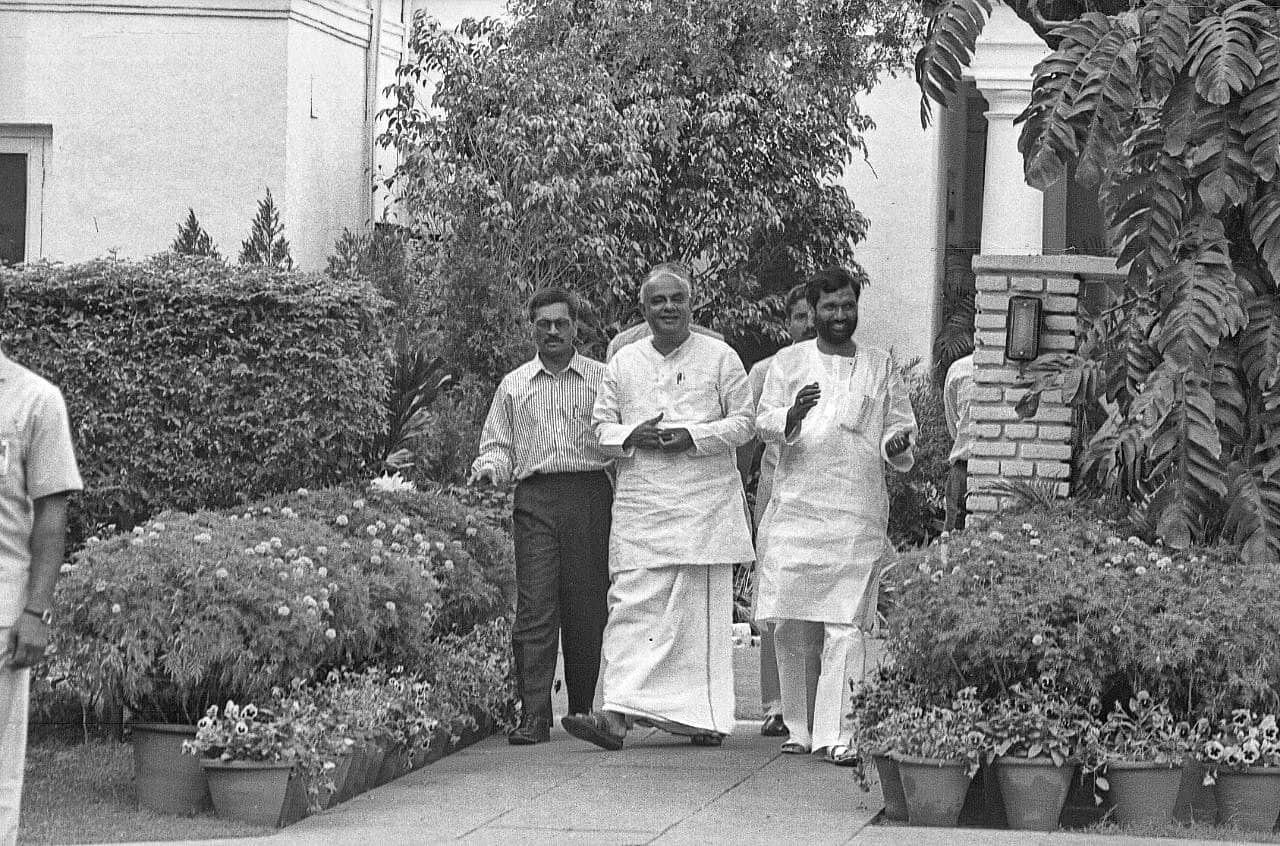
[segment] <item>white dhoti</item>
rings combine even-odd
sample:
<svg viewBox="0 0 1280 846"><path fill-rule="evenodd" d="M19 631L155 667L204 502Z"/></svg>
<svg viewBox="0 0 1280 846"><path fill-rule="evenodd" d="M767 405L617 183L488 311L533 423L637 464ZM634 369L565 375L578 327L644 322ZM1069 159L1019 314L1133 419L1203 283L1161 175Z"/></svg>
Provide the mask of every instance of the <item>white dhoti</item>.
<svg viewBox="0 0 1280 846"><path fill-rule="evenodd" d="M776 623L775 641L778 658L783 718L790 732L788 740L816 750L851 743L852 725L849 716L849 682L859 683L865 678L866 648L863 631L852 625L788 619ZM806 658L815 651L821 655L820 669L815 690L810 694L811 681L806 670Z"/></svg>
<svg viewBox="0 0 1280 846"><path fill-rule="evenodd" d="M621 713L634 720L679 734L732 733L734 718L734 690L731 635L732 611L732 564L676 565L614 572L608 596L609 615L603 638L604 673L603 680L603 710Z"/></svg>

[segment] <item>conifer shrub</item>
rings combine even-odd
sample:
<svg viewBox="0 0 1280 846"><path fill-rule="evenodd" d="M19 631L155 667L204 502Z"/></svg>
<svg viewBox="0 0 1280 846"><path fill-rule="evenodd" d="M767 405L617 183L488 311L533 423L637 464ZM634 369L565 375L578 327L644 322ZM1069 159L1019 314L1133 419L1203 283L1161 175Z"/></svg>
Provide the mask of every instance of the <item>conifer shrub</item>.
<svg viewBox="0 0 1280 846"><path fill-rule="evenodd" d="M10 357L60 386L66 399L86 490L72 499L72 541L78 541L104 523L127 528L163 509L189 510L225 507L281 491L367 477L376 435L382 429L387 387L379 324L386 305L366 283L258 268L240 268L170 253L142 262L98 261L66 266L34 266L22 271L0 271L0 288L7 288L8 307L0 311L0 339Z"/></svg>

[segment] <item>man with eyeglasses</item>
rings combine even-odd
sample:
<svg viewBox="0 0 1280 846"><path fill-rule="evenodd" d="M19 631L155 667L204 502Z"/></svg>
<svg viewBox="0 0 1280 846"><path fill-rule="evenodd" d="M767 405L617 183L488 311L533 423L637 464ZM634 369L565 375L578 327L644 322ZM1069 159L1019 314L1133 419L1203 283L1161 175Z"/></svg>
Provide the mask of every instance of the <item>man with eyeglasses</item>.
<svg viewBox="0 0 1280 846"><path fill-rule="evenodd" d="M602 635L607 614L608 558L612 490L591 424L591 413L606 367L576 352L578 302L571 292L553 288L535 292L526 307L537 355L505 376L495 392L468 483L505 485L516 479L513 520L517 582L517 608L512 640L521 710L520 724L507 737L513 746L547 742L552 718L551 690L561 641L570 713L591 711L599 671Z"/></svg>

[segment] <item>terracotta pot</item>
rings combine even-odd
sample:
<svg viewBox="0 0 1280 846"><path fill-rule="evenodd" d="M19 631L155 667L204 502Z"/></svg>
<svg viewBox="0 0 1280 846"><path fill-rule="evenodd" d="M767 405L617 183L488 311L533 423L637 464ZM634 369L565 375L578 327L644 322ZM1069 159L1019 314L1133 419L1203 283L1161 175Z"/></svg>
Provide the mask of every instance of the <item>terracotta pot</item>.
<svg viewBox="0 0 1280 846"><path fill-rule="evenodd" d="M1181 764L1117 761L1108 763L1105 775L1110 786L1109 794L1114 806L1116 819L1124 828L1145 824L1166 824L1172 821L1183 777Z"/></svg>
<svg viewBox="0 0 1280 846"><path fill-rule="evenodd" d="M1005 807L1007 821L1011 828L1042 831L1056 830L1077 765L1071 762L1057 767L1049 757L1027 758L1006 757L996 758L996 771Z"/></svg>
<svg viewBox="0 0 1280 846"><path fill-rule="evenodd" d="M399 742L387 741L383 743L384 755L377 777L377 786L388 784L409 770L408 753L404 745Z"/></svg>
<svg viewBox="0 0 1280 846"><path fill-rule="evenodd" d="M1271 831L1280 815L1280 767L1253 767L1243 772L1218 771L1213 789L1218 806L1218 823L1251 831Z"/></svg>
<svg viewBox="0 0 1280 846"><path fill-rule="evenodd" d="M293 766L291 762L269 762L202 760L216 813L219 817L238 820L265 827L280 827Z"/></svg>
<svg viewBox="0 0 1280 846"><path fill-rule="evenodd" d="M970 782L966 760L929 759L898 755L897 760L909 821L912 826L929 826L952 827L956 825Z"/></svg>
<svg viewBox="0 0 1280 846"><path fill-rule="evenodd" d="M182 752L182 741L195 739L196 726L166 724L143 723L131 725L136 790L139 805L161 813L175 815L192 815L212 808L207 780L198 757Z"/></svg>
<svg viewBox="0 0 1280 846"><path fill-rule="evenodd" d="M1184 823L1199 823L1211 825L1216 821L1218 809L1212 787L1204 785L1205 768L1202 763L1194 759L1189 759L1183 764L1181 786L1174 813L1175 820Z"/></svg>
<svg viewBox="0 0 1280 846"><path fill-rule="evenodd" d="M887 753L872 754L872 759L876 768L884 802L884 811L886 819L894 821L906 821L908 817L906 802L897 761Z"/></svg>
<svg viewBox="0 0 1280 846"><path fill-rule="evenodd" d="M334 786L331 790L322 789L319 798L319 804L322 809L327 809L345 800L343 799L355 754L351 751L346 751L339 755L335 763L335 767L329 774Z"/></svg>

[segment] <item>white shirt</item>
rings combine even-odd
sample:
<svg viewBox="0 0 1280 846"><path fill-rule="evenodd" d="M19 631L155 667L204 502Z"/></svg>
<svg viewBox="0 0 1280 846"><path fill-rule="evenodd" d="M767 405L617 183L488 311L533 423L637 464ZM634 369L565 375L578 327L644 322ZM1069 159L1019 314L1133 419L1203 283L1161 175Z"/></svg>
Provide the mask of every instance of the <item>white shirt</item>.
<svg viewBox="0 0 1280 846"><path fill-rule="evenodd" d="M593 422L602 454L616 457L617 479L610 544L610 571L690 564L716 564L749 561L754 557L741 482L736 468L735 449L753 438L754 405L744 369L735 352L724 342L694 332L683 344L664 357L649 341L633 343L619 350L609 365L595 403ZM694 447L680 454L622 447L637 425L662 413L659 428L687 428Z"/></svg>
<svg viewBox="0 0 1280 846"><path fill-rule="evenodd" d="M771 495L757 532L758 561L756 614L759 619L798 619L869 626L873 618L880 559L887 547L888 500L884 462L901 471L909 470L914 462L912 447L890 459L884 451L889 440L901 431L917 431L908 391L886 351L860 345L855 358L822 354L814 341L804 341L780 351L769 368L757 418L759 434L766 443L776 444L780 450ZM818 381L822 396L790 437L785 432L787 412L802 386Z"/></svg>
<svg viewBox="0 0 1280 846"><path fill-rule="evenodd" d="M955 361L948 369L945 379L943 393L946 425L954 440L949 458L949 462L966 461L970 458L975 437L972 430L973 422L970 411L974 387L974 356L970 354Z"/></svg>

